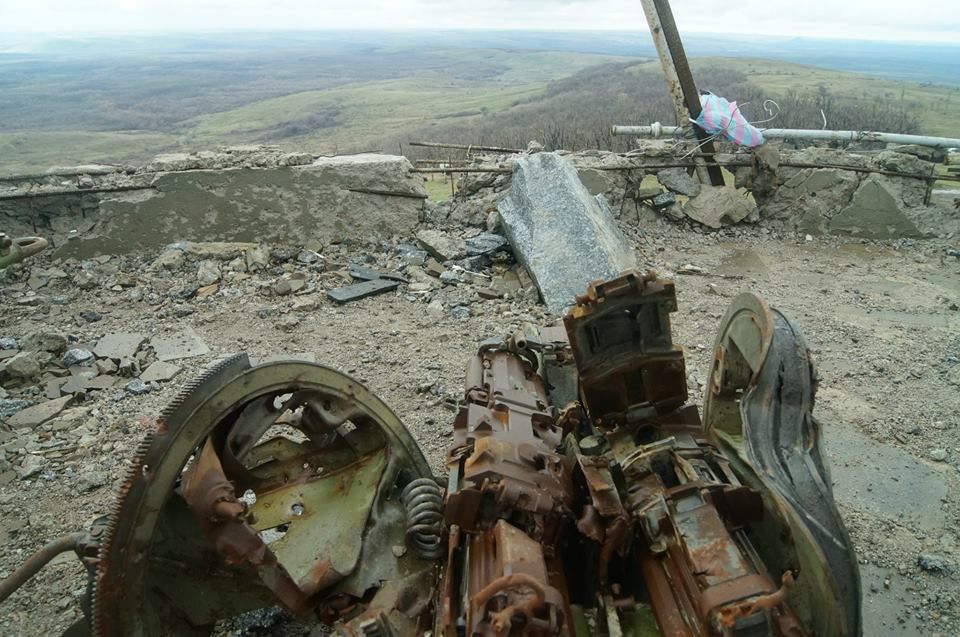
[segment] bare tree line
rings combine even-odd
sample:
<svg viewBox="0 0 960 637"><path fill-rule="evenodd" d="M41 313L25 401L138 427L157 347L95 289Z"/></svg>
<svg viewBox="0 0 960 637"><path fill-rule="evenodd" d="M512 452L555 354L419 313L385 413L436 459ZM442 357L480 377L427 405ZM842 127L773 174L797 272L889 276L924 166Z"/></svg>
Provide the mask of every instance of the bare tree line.
<svg viewBox="0 0 960 637"><path fill-rule="evenodd" d="M612 124L641 125L657 121L666 124L676 124L676 116L661 74L638 67L635 63L601 65L549 84L542 95L516 103L509 109L495 113L488 113L453 123L418 127L384 141L384 148L394 148L415 138L455 143L524 148L533 139L549 150L563 149L570 150L598 149L621 152L629 150L633 142L632 138L612 136ZM919 130L916 108L903 100L864 99L836 96L825 85L807 89L797 88L775 97L752 82L741 72L721 67L700 69L701 88L740 103L748 120L757 121L769 117L762 107L766 99L776 99L780 114L765 126L787 128L823 128L825 118L827 128L913 133ZM430 149L405 148L405 153L412 158L454 159L458 154Z"/></svg>

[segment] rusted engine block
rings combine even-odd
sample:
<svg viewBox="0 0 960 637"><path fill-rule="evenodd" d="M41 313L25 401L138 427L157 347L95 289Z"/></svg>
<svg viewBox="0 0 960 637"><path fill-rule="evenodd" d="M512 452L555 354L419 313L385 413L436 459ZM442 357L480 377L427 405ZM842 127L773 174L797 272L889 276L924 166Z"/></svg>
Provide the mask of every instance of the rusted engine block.
<svg viewBox="0 0 960 637"><path fill-rule="evenodd" d="M671 339L670 314L678 309L673 282L633 271L589 287L557 327L526 327L505 339L484 343L467 365L464 397L454 422L445 481L433 478L416 444L396 416L358 383L334 370L296 361L252 367L244 355L224 362L192 385L159 420L156 433L142 445L114 512L89 535L60 543L81 553L91 572L91 619L73 628L70 635L207 635L218 620L274 604L321 621L343 636L531 637L646 636L733 637L854 637L860 635L859 577L855 557L833 500L817 422L812 415L816 376L801 334L786 317L749 294L736 298L719 329L703 415L688 401L683 351ZM29 564L33 571L56 552L51 549ZM16 586L4 581L0 601Z"/></svg>

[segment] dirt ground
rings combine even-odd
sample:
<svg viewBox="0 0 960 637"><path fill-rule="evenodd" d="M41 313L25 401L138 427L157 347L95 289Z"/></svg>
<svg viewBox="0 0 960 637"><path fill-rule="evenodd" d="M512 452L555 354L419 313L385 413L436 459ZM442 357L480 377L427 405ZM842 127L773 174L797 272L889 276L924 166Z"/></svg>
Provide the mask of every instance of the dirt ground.
<svg viewBox="0 0 960 637"><path fill-rule="evenodd" d="M821 376L817 413L823 422L837 496L860 557L866 635L960 635L960 474L960 263L945 240L879 243L773 234L754 226L709 233L661 222L625 229L642 264L676 279L680 310L673 316L675 340L686 349L692 401L700 403L715 332L728 303L739 291L753 291L788 313L803 327ZM464 364L482 339L504 335L524 321L549 322L541 307L527 299L483 300L477 294L478 284L436 285L424 295L405 289L341 306L328 301L323 291L344 282L340 266L355 260L384 270L398 265L394 242L320 247L325 259L309 265L296 261L300 245L276 253L267 269L251 274L222 263L218 290L202 298L189 295L200 263L189 256L171 270L154 263L159 254L117 257L99 262L54 262L46 255L1 274L0 336L22 339L39 330L55 331L82 346L112 332L137 332L153 338L192 330L211 349L207 355L175 361L184 371L141 396L123 389L129 377L72 405L54 419L35 427L0 431L0 576L4 576L46 541L82 528L111 505L114 489L148 421L207 361L240 350L256 357L311 352L317 361L354 375L385 400L406 423L437 470L450 436L454 406L461 394ZM79 562L64 555L0 606L0 632L4 635L56 635L78 617L85 580ZM308 284L300 293L277 296L276 281L302 271ZM40 468L23 479L18 469L28 457ZM13 388L8 399L36 394ZM103 317L93 322L79 314L91 310ZM677 275L689 264L703 272Z"/></svg>

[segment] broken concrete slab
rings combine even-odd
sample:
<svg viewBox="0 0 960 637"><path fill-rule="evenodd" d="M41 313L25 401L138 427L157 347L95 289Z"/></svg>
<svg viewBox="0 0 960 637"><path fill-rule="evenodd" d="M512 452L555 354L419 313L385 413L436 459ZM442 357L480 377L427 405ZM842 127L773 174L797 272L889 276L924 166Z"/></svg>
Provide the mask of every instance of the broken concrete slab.
<svg viewBox="0 0 960 637"><path fill-rule="evenodd" d="M830 232L877 239L924 236L911 219L907 217L902 208L882 180L872 174L864 180L854 194L851 203L828 222Z"/></svg>
<svg viewBox="0 0 960 637"><path fill-rule="evenodd" d="M24 409L16 413L7 419L7 425L15 428L37 426L46 422L62 412L73 399L73 396L65 396L52 400L46 401L37 405Z"/></svg>
<svg viewBox="0 0 960 637"><path fill-rule="evenodd" d="M140 379L145 382L162 382L171 380L177 376L182 370L180 366L164 361L156 361L140 374Z"/></svg>
<svg viewBox="0 0 960 637"><path fill-rule="evenodd" d="M461 238L437 230L425 229L417 232L415 236L420 245L432 256L441 262L459 259L467 254L465 243Z"/></svg>
<svg viewBox="0 0 960 637"><path fill-rule="evenodd" d="M702 186L700 194L688 200L683 206L684 215L711 228L717 229L740 222L756 212L756 205L742 193L732 186Z"/></svg>
<svg viewBox="0 0 960 637"><path fill-rule="evenodd" d="M116 360L121 360L125 358L132 358L142 345L147 339L146 335L134 333L118 332L104 335L93 348L93 352L98 358L102 358Z"/></svg>
<svg viewBox="0 0 960 637"><path fill-rule="evenodd" d="M411 172L412 166L405 157L382 155L355 155L347 157L323 158L306 165L259 168L208 169L153 173L143 189L105 194L90 217L96 221L91 229L68 235L38 228L38 233L51 235L58 256L86 256L100 254L123 254L202 237L215 241L255 244L263 241L298 242L308 236L324 243L345 238L409 236L417 226L426 195L420 175Z"/></svg>
<svg viewBox="0 0 960 637"><path fill-rule="evenodd" d="M158 360L163 361L169 361L201 356L209 353L210 349L194 331L189 328L174 335L153 337L151 342Z"/></svg>
<svg viewBox="0 0 960 637"><path fill-rule="evenodd" d="M399 286L399 282L385 279L376 279L329 290L327 293L328 298L340 304L358 300L379 294L394 290Z"/></svg>
<svg viewBox="0 0 960 637"><path fill-rule="evenodd" d="M555 153L539 153L516 160L510 191L498 208L505 231L517 258L527 269L540 291L542 298L551 312L562 313L593 280L615 277L624 270L636 267L635 257L626 239L618 228L612 212L602 196L593 197L580 180L572 163Z"/></svg>

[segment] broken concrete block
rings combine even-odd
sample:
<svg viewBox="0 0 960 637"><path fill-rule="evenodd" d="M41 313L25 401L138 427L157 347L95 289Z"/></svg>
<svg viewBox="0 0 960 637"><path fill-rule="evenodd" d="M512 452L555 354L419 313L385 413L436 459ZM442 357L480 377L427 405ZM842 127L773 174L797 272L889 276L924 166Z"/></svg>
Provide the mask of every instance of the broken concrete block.
<svg viewBox="0 0 960 637"><path fill-rule="evenodd" d="M894 197L876 175L872 175L863 181L854 194L851 203L829 221L828 228L830 232L879 239L906 237L923 237L922 233L910 218L906 216Z"/></svg>
<svg viewBox="0 0 960 637"><path fill-rule="evenodd" d="M686 202L682 208L686 216L707 226L716 229L742 221L755 212L756 206L751 200L731 186L702 186L700 194Z"/></svg>
<svg viewBox="0 0 960 637"><path fill-rule="evenodd" d="M399 285L399 282L385 279L376 279L329 290L327 293L328 298L338 303L344 303L361 299L396 289Z"/></svg>
<svg viewBox="0 0 960 637"><path fill-rule="evenodd" d="M68 395L54 400L50 400L22 410L16 413L7 420L7 424L13 428L36 426L44 423L59 414L74 398Z"/></svg>
<svg viewBox="0 0 960 637"><path fill-rule="evenodd" d="M147 339L146 335L134 333L122 333L110 333L103 336L93 348L93 352L98 358L120 360L133 357L140 347Z"/></svg>
<svg viewBox="0 0 960 637"><path fill-rule="evenodd" d="M510 192L498 208L505 231L517 258L528 270L549 310L561 314L592 281L613 277L625 270L636 267L635 257L626 239L619 230L612 212L602 196L593 197L580 180L571 162L554 153L539 153L516 160Z"/></svg>
<svg viewBox="0 0 960 637"><path fill-rule="evenodd" d="M434 230L426 229L417 232L415 236L420 245L432 256L442 262L461 258L466 255L466 248L463 240L459 238L440 231Z"/></svg>
<svg viewBox="0 0 960 637"><path fill-rule="evenodd" d="M701 184L690 176L684 168L669 168L658 171L657 178L658 182L672 192L690 197L694 197L700 194Z"/></svg>
<svg viewBox="0 0 960 637"><path fill-rule="evenodd" d="M181 372L182 367L163 361L157 361L152 364L144 371L140 374L140 379L145 382L160 382L172 380Z"/></svg>
<svg viewBox="0 0 960 637"><path fill-rule="evenodd" d="M168 361L201 356L210 352L209 348L197 334L190 329L172 335L152 338L151 342L158 360L163 361Z"/></svg>

